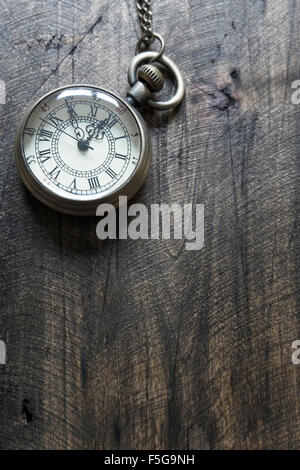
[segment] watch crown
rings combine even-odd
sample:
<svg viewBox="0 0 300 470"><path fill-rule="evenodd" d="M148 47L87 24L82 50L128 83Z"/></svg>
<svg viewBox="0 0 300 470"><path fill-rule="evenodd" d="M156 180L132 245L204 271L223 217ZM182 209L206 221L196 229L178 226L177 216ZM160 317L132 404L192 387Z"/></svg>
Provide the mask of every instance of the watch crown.
<svg viewBox="0 0 300 470"><path fill-rule="evenodd" d="M137 76L140 81L144 82L150 87L153 92L157 92L161 90L163 88L164 84L164 78L158 67L155 66L151 64L143 64L138 70Z"/></svg>

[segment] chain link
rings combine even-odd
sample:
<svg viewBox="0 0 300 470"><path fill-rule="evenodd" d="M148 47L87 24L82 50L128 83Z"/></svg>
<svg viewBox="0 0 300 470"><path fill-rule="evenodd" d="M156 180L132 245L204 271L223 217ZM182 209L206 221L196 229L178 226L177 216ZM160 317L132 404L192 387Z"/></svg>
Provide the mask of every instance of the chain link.
<svg viewBox="0 0 300 470"><path fill-rule="evenodd" d="M141 37L137 41L135 52L135 56L132 60L128 72L128 78L131 88L127 95L129 100L136 100L137 103L147 102L150 107L164 110L174 108L180 104L185 94L185 85L180 71L174 62L164 55L165 43L161 36L153 31L152 24L153 18L151 5L153 0L135 0L139 22L141 27L142 33ZM166 101L158 101L154 99L149 99L149 88L147 94L147 87L142 83L140 73L142 73L145 80L147 74L149 81L156 79L161 72L158 63L163 65L173 77L176 84L176 91L174 96L170 99ZM149 50L147 51L156 39L160 42L160 49L158 52ZM147 64L147 71L140 66ZM163 77L160 77L163 84Z"/></svg>
<svg viewBox="0 0 300 470"><path fill-rule="evenodd" d="M147 49L154 41L155 39L152 28L152 20L153 20L151 4L151 0L136 0L136 4L139 20L141 26L142 32L142 36L140 39L144 44Z"/></svg>
<svg viewBox="0 0 300 470"><path fill-rule="evenodd" d="M135 53L138 54L143 51L146 51L153 44L156 39L159 40L161 46L159 51L156 57L151 59L150 62L159 61L163 54L165 49L165 44L163 38L157 33L153 32L152 23L153 18L151 4L153 0L136 0L136 4L138 16L142 31L142 35L137 42L136 47Z"/></svg>

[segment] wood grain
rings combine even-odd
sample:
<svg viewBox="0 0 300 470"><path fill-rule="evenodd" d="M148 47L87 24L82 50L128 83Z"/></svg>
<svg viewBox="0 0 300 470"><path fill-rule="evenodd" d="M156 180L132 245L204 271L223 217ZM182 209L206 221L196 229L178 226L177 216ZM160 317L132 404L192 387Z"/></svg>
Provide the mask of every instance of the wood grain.
<svg viewBox="0 0 300 470"><path fill-rule="evenodd" d="M0 339L6 342L7 356L6 365L0 365L0 449L297 449L300 443L300 368L291 363L291 343L300 337L299 254L299 197L300 105L291 104L292 82L300 77L300 2L293 0L163 0L153 3L155 29L167 39L167 53L182 69L188 90L185 102L176 113L146 113L151 131L154 157L150 175L134 201L150 203L203 203L205 207L205 247L199 251L185 251L183 240L98 241L95 232L97 219L68 217L44 207L26 192L17 174L13 157L13 142L18 122L26 107L48 90L74 82L100 84L125 94L127 68L139 34L134 1L82 0L77 2L50 0L0 0L0 77L7 85L6 105L0 105L0 150L1 282Z"/></svg>

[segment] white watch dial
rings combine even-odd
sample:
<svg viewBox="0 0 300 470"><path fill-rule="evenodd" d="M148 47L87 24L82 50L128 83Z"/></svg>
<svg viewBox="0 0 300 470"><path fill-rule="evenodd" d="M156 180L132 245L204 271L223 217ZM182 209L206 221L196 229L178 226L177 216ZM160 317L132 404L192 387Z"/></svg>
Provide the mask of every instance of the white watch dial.
<svg viewBox="0 0 300 470"><path fill-rule="evenodd" d="M141 157L142 145L142 137L140 127L129 106L116 96L100 89L86 86L73 86L53 92L48 95L33 108L25 123L21 137L21 150L27 169L40 185L57 196L71 200L87 201L106 197L115 192L119 191L131 178L137 167Z"/></svg>

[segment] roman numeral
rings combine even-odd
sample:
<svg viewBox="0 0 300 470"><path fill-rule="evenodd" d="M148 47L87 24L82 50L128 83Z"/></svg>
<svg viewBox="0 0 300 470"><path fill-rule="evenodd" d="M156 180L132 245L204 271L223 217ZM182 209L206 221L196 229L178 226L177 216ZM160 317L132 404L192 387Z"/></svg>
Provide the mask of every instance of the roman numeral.
<svg viewBox="0 0 300 470"><path fill-rule="evenodd" d="M109 127L111 129L117 122L117 118L115 117L111 114L109 114L108 118L105 119L105 125Z"/></svg>
<svg viewBox="0 0 300 470"><path fill-rule="evenodd" d="M90 104L90 111L88 115L94 117L95 119L98 109L98 108L97 104Z"/></svg>
<svg viewBox="0 0 300 470"><path fill-rule="evenodd" d="M70 188L77 189L76 181L76 177L69 186Z"/></svg>
<svg viewBox="0 0 300 470"><path fill-rule="evenodd" d="M56 127L58 127L63 120L55 116L53 116L49 118L49 122L50 120L52 124Z"/></svg>
<svg viewBox="0 0 300 470"><path fill-rule="evenodd" d="M75 118L73 117L77 116L77 113L75 111L74 106L66 99L65 101L71 118Z"/></svg>
<svg viewBox="0 0 300 470"><path fill-rule="evenodd" d="M51 157L51 153L50 149L45 149L47 150L42 150L38 153L40 153L40 158L42 162L43 163L50 159Z"/></svg>
<svg viewBox="0 0 300 470"><path fill-rule="evenodd" d="M99 188L100 187L100 183L98 177L88 178L89 185L91 189Z"/></svg>
<svg viewBox="0 0 300 470"><path fill-rule="evenodd" d="M53 132L43 129L42 130L40 133L39 140L42 141L47 141L51 140L53 133Z"/></svg>
<svg viewBox="0 0 300 470"><path fill-rule="evenodd" d="M56 181L61 171L60 168L59 170L57 166L49 173Z"/></svg>
<svg viewBox="0 0 300 470"><path fill-rule="evenodd" d="M113 179L117 174L110 168L106 170L106 173Z"/></svg>
<svg viewBox="0 0 300 470"><path fill-rule="evenodd" d="M126 160L127 156L125 155L120 154L116 153L115 157L119 159Z"/></svg>

